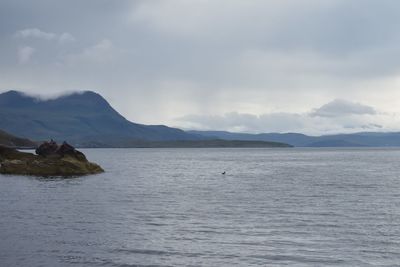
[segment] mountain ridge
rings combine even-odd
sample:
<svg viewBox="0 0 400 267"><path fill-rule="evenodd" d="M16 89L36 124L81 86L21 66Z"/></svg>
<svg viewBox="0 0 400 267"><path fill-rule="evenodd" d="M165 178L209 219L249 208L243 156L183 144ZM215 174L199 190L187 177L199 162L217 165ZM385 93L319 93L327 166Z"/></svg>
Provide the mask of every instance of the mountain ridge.
<svg viewBox="0 0 400 267"><path fill-rule="evenodd" d="M144 144L151 146L163 141L167 141L174 145L174 141L181 141L210 140L209 144L204 143L205 146L211 144L211 140L242 141L257 141L283 143L298 147L379 147L400 146L400 132L394 132L381 133L377 132L364 132L349 134L340 134L316 136L311 136L299 133L261 133L257 134L241 133L236 133L225 131L187 131L162 125L145 125L129 121L117 111L98 93L91 91L83 91L66 94L57 97L45 99L27 94L20 91L11 90L0 94L0 128L13 135L37 141L47 140L51 138L61 142L65 140L76 146L113 147L126 147ZM222 146L226 144L215 142ZM179 146L183 145L175 143Z"/></svg>
<svg viewBox="0 0 400 267"><path fill-rule="evenodd" d="M118 139L122 143L128 139L159 141L188 140L194 140L201 139L196 135L187 133L182 130L162 125L146 125L130 122L113 108L100 94L90 91L76 92L50 99L41 99L31 96L19 91L13 90L0 94L0 129L4 129L11 134L40 141L52 138L59 141L69 140L73 144L77 145L88 140L106 144L112 141L115 143Z"/></svg>
<svg viewBox="0 0 400 267"><path fill-rule="evenodd" d="M36 147L36 143L28 139L24 138L17 137L6 132L2 130L0 130L0 145L6 146L8 147L27 148L31 148Z"/></svg>

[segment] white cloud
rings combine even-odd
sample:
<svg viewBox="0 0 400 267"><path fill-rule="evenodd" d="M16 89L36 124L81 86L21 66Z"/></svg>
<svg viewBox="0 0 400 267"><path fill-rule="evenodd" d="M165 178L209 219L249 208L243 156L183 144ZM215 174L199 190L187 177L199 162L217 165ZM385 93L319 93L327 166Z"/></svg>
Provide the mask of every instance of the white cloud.
<svg viewBox="0 0 400 267"><path fill-rule="evenodd" d="M233 112L217 116L189 115L181 117L176 120L177 125L186 129L207 130L222 130L234 132L262 133L269 132L297 132L316 135L335 133L347 133L365 131L379 131L398 128L400 121L395 114L381 113L376 112L372 107L343 100L335 100L322 106L320 113L324 116L316 116L314 112L304 113L293 113L275 112L258 115ZM345 110L340 110L341 106Z"/></svg>
<svg viewBox="0 0 400 267"><path fill-rule="evenodd" d="M230 112L223 115L211 115L207 116L201 115L189 115L176 119L181 127L190 129L209 130L224 130L236 132L250 132L254 133L267 131L272 132L285 132L295 128L299 129L304 127L304 115L292 113L273 113L258 115L234 112Z"/></svg>
<svg viewBox="0 0 400 267"><path fill-rule="evenodd" d="M25 39L30 38L35 38L42 39L50 41L54 40L63 43L71 42L75 41L75 38L69 33L65 32L61 34L58 34L50 32L46 32L41 30L37 28L28 28L26 29L20 30L16 32L14 36L17 38Z"/></svg>
<svg viewBox="0 0 400 267"><path fill-rule="evenodd" d="M22 64L28 63L30 60L32 56L36 50L33 48L29 46L24 46L19 48L17 54L19 63Z"/></svg>
<svg viewBox="0 0 400 267"><path fill-rule="evenodd" d="M94 45L86 48L79 53L71 54L66 57L67 64L86 63L105 63L109 62L113 60L115 55L114 52L114 46L112 42L108 39L103 39Z"/></svg>
<svg viewBox="0 0 400 267"><path fill-rule="evenodd" d="M374 108L369 106L341 99L336 99L314 110L311 114L312 116L327 117L335 117L353 115L367 115L365 114L373 115L377 113Z"/></svg>
<svg viewBox="0 0 400 267"><path fill-rule="evenodd" d="M64 33L60 35L58 39L60 43L64 43L73 42L75 41L75 38L69 33Z"/></svg>
<svg viewBox="0 0 400 267"><path fill-rule="evenodd" d="M52 40L56 38L57 36L56 34L52 33L45 32L40 30L36 28L31 28L22 30L16 32L15 35L18 38L37 38L41 39Z"/></svg>

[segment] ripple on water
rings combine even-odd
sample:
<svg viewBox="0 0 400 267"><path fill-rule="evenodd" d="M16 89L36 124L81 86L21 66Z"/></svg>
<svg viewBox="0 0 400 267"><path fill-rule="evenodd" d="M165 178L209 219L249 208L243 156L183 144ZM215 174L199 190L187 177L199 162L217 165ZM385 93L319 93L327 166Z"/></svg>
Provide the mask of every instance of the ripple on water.
<svg viewBox="0 0 400 267"><path fill-rule="evenodd" d="M103 174L67 180L59 179L37 179L30 177L0 176L0 266L269 266L396 266L400 257L400 193L399 165L400 150L370 149L343 150L323 149L96 149L84 151L90 159L101 164L107 171ZM227 170L227 175L221 176L221 170Z"/></svg>

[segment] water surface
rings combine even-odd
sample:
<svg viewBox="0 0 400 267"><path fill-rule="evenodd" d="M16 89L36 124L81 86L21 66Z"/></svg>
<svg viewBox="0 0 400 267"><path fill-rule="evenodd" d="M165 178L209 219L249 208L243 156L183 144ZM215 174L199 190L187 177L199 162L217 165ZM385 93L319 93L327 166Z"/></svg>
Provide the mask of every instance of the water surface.
<svg viewBox="0 0 400 267"><path fill-rule="evenodd" d="M101 164L107 171L103 174L64 180L16 176L0 176L0 266L381 266L398 266L400 259L400 149L364 149L93 149L84 151L90 159Z"/></svg>

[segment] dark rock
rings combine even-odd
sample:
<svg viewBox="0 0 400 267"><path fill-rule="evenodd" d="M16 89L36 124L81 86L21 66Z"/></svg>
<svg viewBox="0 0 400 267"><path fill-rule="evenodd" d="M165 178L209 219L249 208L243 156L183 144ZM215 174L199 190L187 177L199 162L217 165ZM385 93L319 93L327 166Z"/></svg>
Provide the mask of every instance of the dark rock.
<svg viewBox="0 0 400 267"><path fill-rule="evenodd" d="M63 157L66 155L72 156L77 158L81 160L86 160L86 159L85 155L81 152L77 150L72 146L66 142L64 141L62 145L57 148L56 154L61 155L59 156Z"/></svg>
<svg viewBox="0 0 400 267"><path fill-rule="evenodd" d="M63 157L67 155L77 158L81 160L86 160L86 158L84 154L76 149L65 141L59 146L55 141L51 139L49 142L45 142L40 145L36 150L36 154L42 156L47 157L51 156L52 157L56 156L61 157Z"/></svg>
<svg viewBox="0 0 400 267"><path fill-rule="evenodd" d="M64 177L86 175L100 173L105 171L100 166L87 160L84 154L66 143L66 142L59 146L53 141L43 143L36 151L37 155L31 153L21 152L15 149L3 146L0 146L0 173L3 174L25 175L46 176L60 176Z"/></svg>
<svg viewBox="0 0 400 267"><path fill-rule="evenodd" d="M56 154L56 153L59 148L57 144L54 140L49 141L51 142L47 142L47 141L41 144L35 151L37 155L46 156L48 156Z"/></svg>

